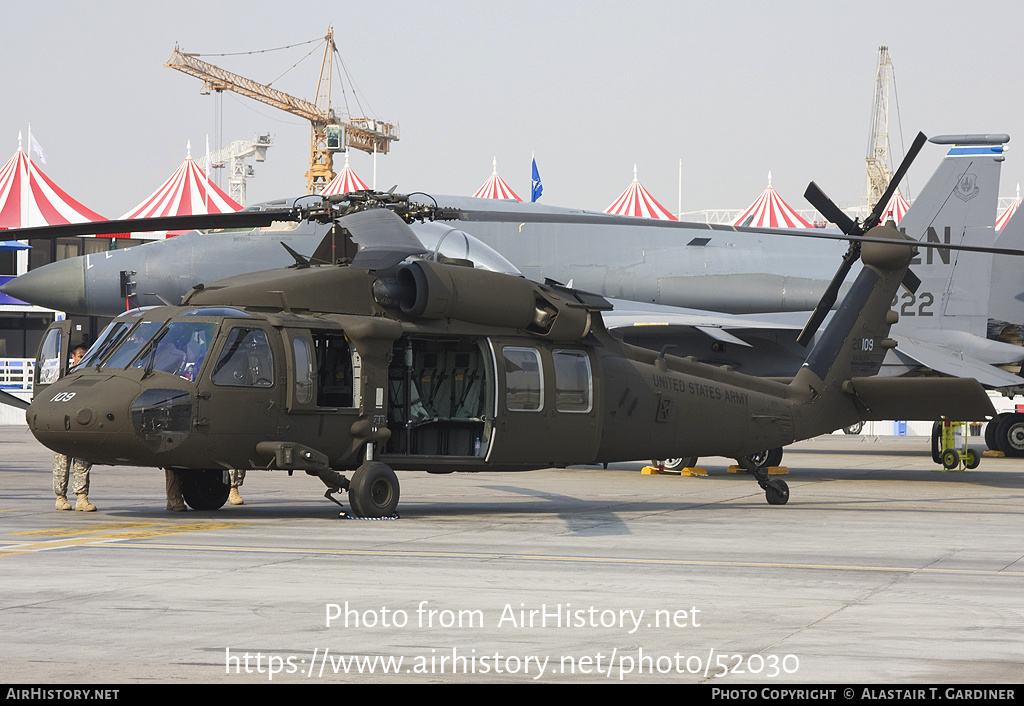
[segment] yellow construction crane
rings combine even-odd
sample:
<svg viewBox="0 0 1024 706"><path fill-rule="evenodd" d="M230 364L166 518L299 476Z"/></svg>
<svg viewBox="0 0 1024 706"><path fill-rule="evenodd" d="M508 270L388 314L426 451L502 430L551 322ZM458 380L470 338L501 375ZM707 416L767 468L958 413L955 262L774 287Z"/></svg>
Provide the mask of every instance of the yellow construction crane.
<svg viewBox="0 0 1024 706"><path fill-rule="evenodd" d="M312 132L310 166L307 176L307 194L319 193L334 177L333 154L351 147L371 154L389 152L390 142L399 140L399 126L366 117L350 117L343 119L336 115L330 104L332 57L337 51L333 36L333 28L329 28L325 41L324 54L315 98L313 102L304 100L200 60L197 55L182 52L177 44L166 66L204 80L204 91L233 91L309 120Z"/></svg>

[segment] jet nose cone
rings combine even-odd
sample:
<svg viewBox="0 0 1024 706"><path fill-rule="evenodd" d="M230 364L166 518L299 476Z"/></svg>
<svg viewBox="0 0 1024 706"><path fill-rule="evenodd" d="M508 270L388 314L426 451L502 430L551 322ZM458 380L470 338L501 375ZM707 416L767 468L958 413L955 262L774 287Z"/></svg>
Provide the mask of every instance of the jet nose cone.
<svg viewBox="0 0 1024 706"><path fill-rule="evenodd" d="M55 262L36 269L7 282L0 289L5 294L21 301L65 312L81 313L86 311L85 271L82 258L72 258Z"/></svg>

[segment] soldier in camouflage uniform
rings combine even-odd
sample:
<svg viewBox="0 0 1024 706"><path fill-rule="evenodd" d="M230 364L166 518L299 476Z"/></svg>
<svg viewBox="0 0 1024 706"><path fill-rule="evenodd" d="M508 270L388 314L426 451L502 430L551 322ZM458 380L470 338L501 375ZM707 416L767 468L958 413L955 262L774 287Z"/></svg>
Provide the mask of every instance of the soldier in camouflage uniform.
<svg viewBox="0 0 1024 706"><path fill-rule="evenodd" d="M71 460L68 456L54 452L53 460L53 489L56 496L55 510L69 510L73 508L66 498L69 475L69 465L73 465L73 474L74 480L71 490L78 496L74 509L78 511L92 512L98 509L88 501L89 479L89 474L92 464L85 462L80 459ZM74 348L70 362L71 367L77 365L82 359L87 351L86 345L80 344Z"/></svg>
<svg viewBox="0 0 1024 706"><path fill-rule="evenodd" d="M239 496L238 488L243 484L246 472L245 470L233 469L229 471L230 484L231 488L229 496L229 502L233 505L239 505L244 504L244 500Z"/></svg>
<svg viewBox="0 0 1024 706"><path fill-rule="evenodd" d="M69 476L69 465L73 465L73 478L72 491L78 496L74 510L90 512L95 511L96 507L90 503L87 496L89 489L89 472L92 465L79 459L70 459L65 455L54 452L53 461L53 489L57 497L55 506L56 510L69 510L73 508L66 498Z"/></svg>

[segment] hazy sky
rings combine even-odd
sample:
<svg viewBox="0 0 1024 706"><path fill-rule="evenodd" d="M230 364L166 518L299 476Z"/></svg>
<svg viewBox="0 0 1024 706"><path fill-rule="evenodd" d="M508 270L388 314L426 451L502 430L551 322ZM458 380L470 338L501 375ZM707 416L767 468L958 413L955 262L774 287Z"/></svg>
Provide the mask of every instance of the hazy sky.
<svg viewBox="0 0 1024 706"><path fill-rule="evenodd" d="M117 217L149 195L184 159L187 139L200 158L207 133L216 143L215 97L199 95L201 81L163 67L177 42L188 52L219 53L265 49L321 37L332 24L341 56L363 98L362 109L349 97L349 110L400 124L402 140L378 160L378 188L470 195L487 179L495 156L500 174L527 201L531 152L535 152L544 184L543 203L603 211L629 183L636 163L641 182L672 212L677 208L680 158L683 163L683 210L746 207L764 189L769 169L776 189L796 208L808 208L801 195L812 178L842 205L858 204L863 188L878 45L888 44L895 69L897 95L891 99L890 134L896 152L917 133L1005 132L1024 143L1021 52L1015 40L1024 12L1020 2L681 2L514 2L498 5L473 1L358 3L197 2L4 2L0 27L0 162L11 156L28 124L49 158L43 169L70 194L104 216ZM223 96L223 142L271 131L276 143L248 185L250 202L304 193L309 150L308 122L231 93ZM206 59L264 83L273 80L308 52L307 47L282 52ZM314 55L273 85L300 97L313 99L320 60ZM1024 176L1024 152L1011 140L1000 194L1008 197ZM929 144L911 172L911 193L920 189L945 150ZM372 157L353 150L350 163L367 184L373 179ZM335 85L335 107L344 104Z"/></svg>

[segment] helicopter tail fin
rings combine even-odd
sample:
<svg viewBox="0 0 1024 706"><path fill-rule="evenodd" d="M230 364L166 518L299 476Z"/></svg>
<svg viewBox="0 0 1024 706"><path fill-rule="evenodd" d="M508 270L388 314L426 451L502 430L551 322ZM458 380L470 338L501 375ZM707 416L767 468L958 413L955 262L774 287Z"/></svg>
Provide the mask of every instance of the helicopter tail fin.
<svg viewBox="0 0 1024 706"><path fill-rule="evenodd" d="M861 256L864 266L843 299L828 326L818 339L791 385L799 389L806 388L812 400L824 394L826 389L839 389L848 378L874 376L880 368L886 351L894 345L888 338L889 328L899 317L889 309L913 255L912 242L889 226L881 226L868 231L870 235L892 238L892 245L867 242L862 245Z"/></svg>
<svg viewBox="0 0 1024 706"><path fill-rule="evenodd" d="M829 323L788 388L791 399L808 404L798 405L794 428L796 438L807 438L852 424L857 421L878 418L866 409L874 401L886 400L885 410L899 410L903 419L934 419L936 414L948 414L960 419L976 419L982 409L988 415L991 406L981 385L973 380L936 380L926 388L899 388L866 380L877 374L887 351L897 345L888 336L890 327L900 317L890 308L914 253L911 241L890 226L880 226L869 231L869 235L890 238L892 243L864 242L860 254L864 266ZM936 413L935 399L947 395L952 401ZM900 399L897 406L892 397L902 397L915 390L921 394L913 399Z"/></svg>

